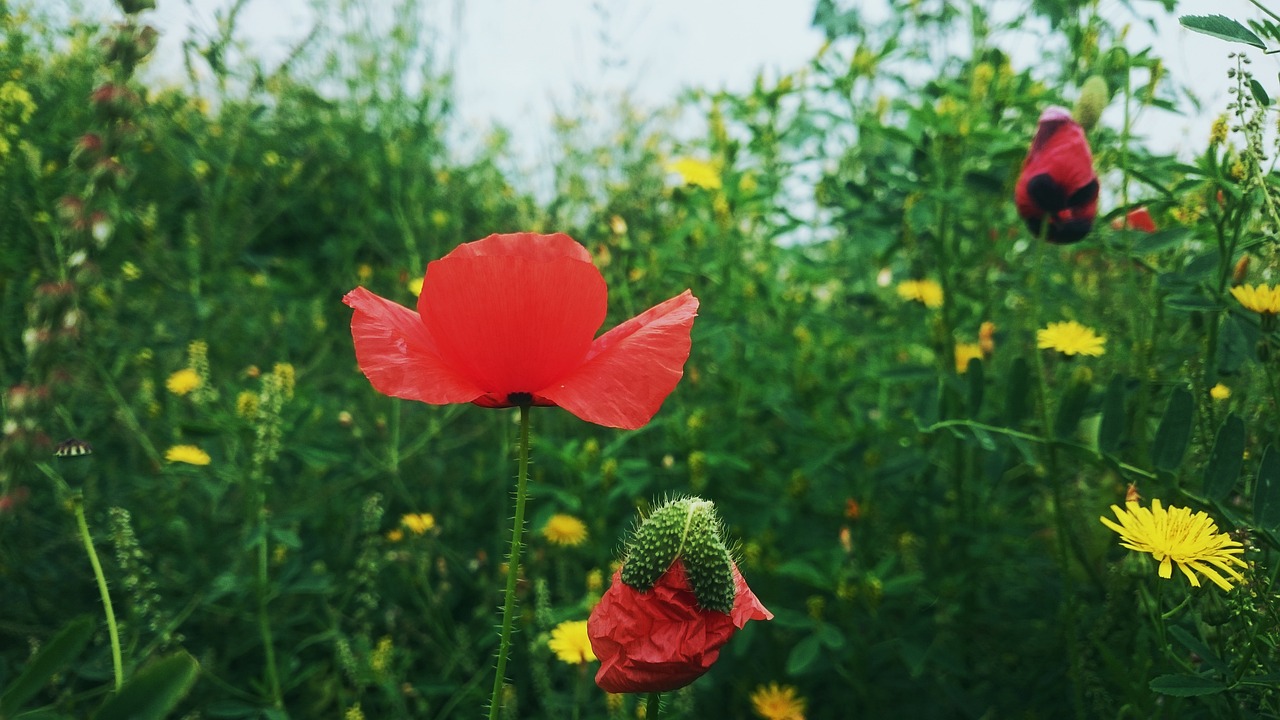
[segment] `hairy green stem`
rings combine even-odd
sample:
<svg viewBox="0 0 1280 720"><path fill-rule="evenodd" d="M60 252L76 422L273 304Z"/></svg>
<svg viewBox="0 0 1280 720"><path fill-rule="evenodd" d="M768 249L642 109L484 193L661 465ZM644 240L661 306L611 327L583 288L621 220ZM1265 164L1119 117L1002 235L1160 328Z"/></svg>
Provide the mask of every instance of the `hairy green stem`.
<svg viewBox="0 0 1280 720"><path fill-rule="evenodd" d="M648 720L655 720L660 716L662 707L661 704L661 696L660 692L655 691L648 694L646 706L646 711L644 717Z"/></svg>
<svg viewBox="0 0 1280 720"><path fill-rule="evenodd" d="M529 405L523 403L520 407L518 454L518 467L515 510L503 608L500 646L489 709L489 720L497 720L501 711L502 691L505 679L506 667L510 652L515 606L515 594L519 572L519 565L522 546L521 542L523 533L529 458Z"/></svg>
<svg viewBox="0 0 1280 720"><path fill-rule="evenodd" d="M111 646L115 689L119 690L122 686L124 678L122 656L117 625L106 579L89 531L83 505L83 496L77 493L72 499L72 507L82 539L96 579L102 600Z"/></svg>

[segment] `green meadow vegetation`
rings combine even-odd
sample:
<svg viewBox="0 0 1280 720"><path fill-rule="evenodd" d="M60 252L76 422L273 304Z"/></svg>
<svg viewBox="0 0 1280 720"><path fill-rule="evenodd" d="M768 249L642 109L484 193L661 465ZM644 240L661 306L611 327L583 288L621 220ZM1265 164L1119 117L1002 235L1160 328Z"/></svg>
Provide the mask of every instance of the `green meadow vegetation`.
<svg viewBox="0 0 1280 720"><path fill-rule="evenodd" d="M712 500L739 570L773 618L738 630L707 675L662 697L662 718L1260 718L1280 716L1280 254L1274 59L1280 20L1260 5L1183 24L1218 37L1236 66L1215 88L1189 87L1130 32L1174 11L1174 3L1037 0L1011 21L989 0L891 1L886 19L869 21L852 1L816 0L814 23L828 38L806 64L738 91L692 89L658 108L594 99L546 121L553 144L546 197L533 193L500 129L470 149L456 148L449 68L410 21L387 28L377 12L423 18L424 3L329 0L327 20L275 65L243 51L231 2L218 28L186 44L183 83L151 81L150 0L119 0L110 20L92 21L34 3L0 0L0 720L84 718L442 718L483 716L490 704L510 541L519 409L416 403L379 394L358 368L344 295L358 286L413 308L427 263L494 232L566 233L586 247L609 286L607 329L689 288L700 302L683 379L643 429L602 428L555 407L532 407L528 510L501 716L512 718L636 718L657 710L641 696L605 694L569 633L601 600L637 518L670 497ZM1070 107L1085 130L1102 193L1092 231L1077 244L1053 245L1029 230L1014 207L1014 189L1043 110ZM1231 100L1183 159L1149 149L1151 128L1201 110L1199 98L1224 87Z"/></svg>

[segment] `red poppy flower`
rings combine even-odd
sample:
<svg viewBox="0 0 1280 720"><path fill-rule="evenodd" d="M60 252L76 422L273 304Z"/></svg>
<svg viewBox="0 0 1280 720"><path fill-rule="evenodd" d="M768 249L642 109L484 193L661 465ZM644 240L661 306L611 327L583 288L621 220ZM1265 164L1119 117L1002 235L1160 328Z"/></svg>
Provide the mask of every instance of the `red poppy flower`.
<svg viewBox="0 0 1280 720"><path fill-rule="evenodd" d="M1096 215L1099 185L1092 163L1091 153L1084 131L1065 108L1054 106L1044 110L1040 118L1037 131L1015 187L1015 201L1018 212L1034 235L1040 236L1042 232L1051 243L1072 243L1081 240L1091 229Z"/></svg>
<svg viewBox="0 0 1280 720"><path fill-rule="evenodd" d="M732 610L729 614L698 607L681 560L677 560L648 592L641 592L622 582L620 569L614 573L611 585L588 619L588 634L593 650L601 664L596 676L597 685L609 693L661 692L683 687L707 672L718 657L721 647L750 620L767 620L773 617L749 588L735 565L733 571L736 593Z"/></svg>
<svg viewBox="0 0 1280 720"><path fill-rule="evenodd" d="M585 247L563 234L516 233L490 236L461 246L429 265L415 312L358 287L343 298L353 308L352 331L359 367L377 390L390 396L436 404L471 402L486 407L509 407L522 404L558 406L589 422L630 430L646 425L681 378L690 350L690 333L699 302L688 290L594 338L606 315L607 288Z"/></svg>
<svg viewBox="0 0 1280 720"><path fill-rule="evenodd" d="M1112 221L1112 227L1117 230L1128 228L1147 233L1155 233L1157 228L1150 213L1146 207L1139 207L1129 212L1123 221L1117 218Z"/></svg>

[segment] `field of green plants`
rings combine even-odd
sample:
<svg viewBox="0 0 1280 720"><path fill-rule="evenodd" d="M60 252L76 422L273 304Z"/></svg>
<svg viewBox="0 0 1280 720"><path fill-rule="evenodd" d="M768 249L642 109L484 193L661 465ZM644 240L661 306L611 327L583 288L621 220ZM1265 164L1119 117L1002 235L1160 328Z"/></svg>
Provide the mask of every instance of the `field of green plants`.
<svg viewBox="0 0 1280 720"><path fill-rule="evenodd" d="M1133 30L1174 13L1174 2L1035 1L1011 20L995 0L893 0L886 20L867 20L852 0L816 0L813 22L828 38L802 68L761 74L748 92L689 90L661 108L595 99L548 119L550 193L534 193L501 129L471 149L457 148L450 70L410 20L387 27L378 13L421 19L426 3L329 0L324 22L275 64L243 52L232 2L217 28L184 44L184 83L154 82L153 0L118 0L109 21L87 21L41 3L0 0L0 719L282 718L1259 718L1280 717L1280 222L1275 61L1280 19L1259 2L1182 23L1213 36L1235 67L1213 87L1188 87ZM1151 129L1206 110L1219 118L1181 159L1149 149ZM1223 107L1198 106L1226 89Z"/></svg>

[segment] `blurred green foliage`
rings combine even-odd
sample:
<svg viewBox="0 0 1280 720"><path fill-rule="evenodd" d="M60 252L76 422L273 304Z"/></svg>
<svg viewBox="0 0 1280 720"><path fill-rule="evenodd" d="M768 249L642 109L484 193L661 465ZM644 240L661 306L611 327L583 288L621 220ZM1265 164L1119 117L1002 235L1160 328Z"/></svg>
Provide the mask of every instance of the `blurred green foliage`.
<svg viewBox="0 0 1280 720"><path fill-rule="evenodd" d="M411 280L458 243L519 229L566 232L589 248L610 285L610 325L689 287L702 301L685 378L650 426L632 433L586 425L556 408L535 410L530 531L508 706L513 717L634 717L635 700L608 699L591 683L594 665L565 665L545 645L557 622L585 619L637 510L668 494L695 494L716 501L745 577L776 618L741 631L706 678L674 696L673 717L751 717L750 692L771 681L797 687L812 717L1268 717L1280 712L1275 528L1276 328L1231 298L1230 286L1273 277L1278 216L1273 136L1244 57L1228 83L1238 86L1221 132L1190 162L1147 150L1141 130L1191 106L1153 47L1133 47L1127 29L1149 21L1136 7L1042 0L1014 19L985 2L893 2L886 20L869 21L855 4L818 0L813 21L828 37L808 64L741 92L692 90L663 109L595 105L554 119L553 196L540 201L503 171L510 156L502 132L465 158L448 145L452 88L426 34L380 24L372 3L333 2L329 18L275 69L233 51L235 4L218 33L187 44L190 84L151 88L126 75L138 104L107 122L90 96L121 69L107 42L119 29L0 3L0 383L5 387L0 519L0 689L20 678L40 646L102 607L67 506L69 492L82 492L120 617L127 674L192 654L201 674L179 709L187 718L459 717L476 715L489 695L509 512L515 412L412 404L377 395L357 370L341 296L357 284L412 306ZM1112 89L1111 107L1090 136L1103 189L1103 215L1082 245L1051 248L1030 237L1014 213L1011 191L1041 109L1070 103L1093 75ZM1248 544L1246 581L1230 593L1157 578L1150 558L1125 552L1097 520L1132 484L1146 498L1205 510ZM51 717L83 717L106 700L112 671L104 629L36 695ZM1036 348L1036 329L1070 318L1107 336L1105 355L1070 359ZM90 130L128 135L115 156L125 173L110 185L71 158ZM556 546L539 532L555 512L582 518L590 536L583 546ZM946 299L938 309L898 298L892 285L911 278L936 281ZM105 240L67 208L66 197L88 197L110 222ZM1145 205L1161 229L1150 235L1122 227L1127 212ZM89 457L53 458L53 444L70 435L93 444ZM77 319L51 337L28 332L54 308ZM716 182L682 182L673 160L705 162ZM986 334L994 347L958 368L954 348ZM209 464L166 461L173 446L199 447ZM429 528L400 524L409 513L431 513ZM421 19L421 4L405 0L393 12ZM689 115L702 120L698 134L676 130ZM172 378L191 369L195 388Z"/></svg>

